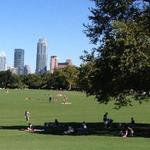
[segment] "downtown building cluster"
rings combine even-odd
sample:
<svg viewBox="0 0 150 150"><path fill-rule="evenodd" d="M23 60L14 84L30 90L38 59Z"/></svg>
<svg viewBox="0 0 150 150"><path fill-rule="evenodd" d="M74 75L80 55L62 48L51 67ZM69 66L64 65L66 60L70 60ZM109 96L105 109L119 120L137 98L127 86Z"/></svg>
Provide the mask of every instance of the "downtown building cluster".
<svg viewBox="0 0 150 150"><path fill-rule="evenodd" d="M0 56L0 71L4 71L9 70L13 73L20 75L24 75L31 74L31 67L28 65L24 65L25 50L20 48L18 49L14 49L14 67L7 67L6 62L6 57L5 53L1 53ZM47 62L48 58L48 53L47 55L48 48L48 44L47 40L43 39L39 39L39 40L37 44L36 64L36 68L35 73L38 74L42 74L48 72ZM50 73L53 73L55 69L58 69L63 68L69 65L72 65L72 63L71 59L67 59L66 62L58 62L57 56L51 56L50 59L49 68L50 66Z"/></svg>

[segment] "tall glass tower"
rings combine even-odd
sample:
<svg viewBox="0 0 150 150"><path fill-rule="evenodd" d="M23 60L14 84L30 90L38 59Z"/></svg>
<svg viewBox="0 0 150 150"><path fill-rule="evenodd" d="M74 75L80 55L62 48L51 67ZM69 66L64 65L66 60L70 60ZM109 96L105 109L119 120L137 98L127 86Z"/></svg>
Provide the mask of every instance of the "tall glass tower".
<svg viewBox="0 0 150 150"><path fill-rule="evenodd" d="M37 49L36 64L36 73L38 74L42 74L46 72L47 70L47 51L48 45L46 40L44 39L39 39L38 43L37 44Z"/></svg>
<svg viewBox="0 0 150 150"><path fill-rule="evenodd" d="M24 49L15 49L14 52L14 67L17 68L18 72L18 74L21 74L19 75L24 74Z"/></svg>

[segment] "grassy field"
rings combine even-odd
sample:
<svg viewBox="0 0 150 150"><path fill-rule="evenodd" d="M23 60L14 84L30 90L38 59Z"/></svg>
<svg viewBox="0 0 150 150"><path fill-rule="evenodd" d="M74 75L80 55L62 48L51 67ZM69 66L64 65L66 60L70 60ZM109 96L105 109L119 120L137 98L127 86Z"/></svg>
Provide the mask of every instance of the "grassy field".
<svg viewBox="0 0 150 150"><path fill-rule="evenodd" d="M135 102L133 107L126 107L119 110L115 110L112 104L106 105L99 104L95 101L93 97L86 97L83 93L77 92L56 91L38 90L10 90L7 93L6 90L0 90L0 150L51 150L55 149L60 150L78 150L76 149L85 150L96 150L100 149L107 150L146 150L150 149L150 138L140 138L136 137L130 138L125 138L109 136L97 136L93 135L87 136L76 136L52 135L36 134L30 133L16 129L11 129L11 127L16 126L26 126L27 124L24 117L24 112L27 110L31 112L31 121L33 125L42 125L46 122L52 122L56 118L61 122L80 122L84 121L89 122L101 122L103 115L106 111L109 112L109 117L113 118L114 122L129 122L131 116L133 116L137 123L150 123L150 111L149 102L145 102L141 105ZM62 104L62 97L58 96L58 101L49 103L48 99L50 95L57 96L61 94L66 94L68 98L68 102L72 104L66 105ZM29 101L28 97L32 97Z"/></svg>

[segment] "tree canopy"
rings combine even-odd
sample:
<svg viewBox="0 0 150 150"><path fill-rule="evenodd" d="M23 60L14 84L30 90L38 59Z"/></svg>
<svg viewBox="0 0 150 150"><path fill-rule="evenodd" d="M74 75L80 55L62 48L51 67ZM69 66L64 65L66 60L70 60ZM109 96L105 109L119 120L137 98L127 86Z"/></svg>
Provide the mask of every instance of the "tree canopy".
<svg viewBox="0 0 150 150"><path fill-rule="evenodd" d="M95 95L99 102L106 103L110 101L112 96L116 101L116 105L121 106L127 105L131 100L127 98L129 94L135 97L141 96L144 91L149 96L150 86L150 1L146 0L92 0L95 4L95 8L90 8L91 15L89 18L90 23L85 25L85 32L87 36L90 40L95 46L91 53L86 53L83 58L85 65L89 65L91 61L93 70L87 72L88 76L89 88L85 91L90 95Z"/></svg>
<svg viewBox="0 0 150 150"><path fill-rule="evenodd" d="M78 79L79 69L76 67L72 65L60 69L56 69L52 75L50 72L45 73L41 75L36 74L22 75L17 75L12 73L8 70L9 71L1 71L0 74L0 88L20 88L39 89L55 89L60 90L58 89L67 90L77 90L79 89L78 84Z"/></svg>

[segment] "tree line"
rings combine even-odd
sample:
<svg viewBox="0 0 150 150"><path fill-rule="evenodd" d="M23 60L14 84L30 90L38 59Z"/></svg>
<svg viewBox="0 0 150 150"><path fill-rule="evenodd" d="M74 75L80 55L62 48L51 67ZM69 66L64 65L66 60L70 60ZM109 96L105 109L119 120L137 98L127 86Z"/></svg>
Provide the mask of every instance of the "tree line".
<svg viewBox="0 0 150 150"><path fill-rule="evenodd" d="M61 69L56 69L52 75L50 72L45 73L41 75L36 74L22 75L17 75L10 72L10 70L0 72L0 88L12 88L12 89L16 88L20 88L39 89L54 89L73 90L77 90L81 89L80 87L79 78L79 74L80 70L79 67L73 66L71 66L71 65Z"/></svg>

